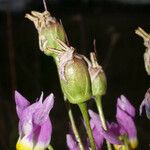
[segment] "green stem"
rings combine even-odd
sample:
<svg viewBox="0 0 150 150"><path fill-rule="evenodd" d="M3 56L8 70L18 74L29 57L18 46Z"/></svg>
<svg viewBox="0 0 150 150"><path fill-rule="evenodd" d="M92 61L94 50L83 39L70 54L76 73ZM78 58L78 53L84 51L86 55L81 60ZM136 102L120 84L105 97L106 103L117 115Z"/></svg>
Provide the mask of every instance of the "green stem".
<svg viewBox="0 0 150 150"><path fill-rule="evenodd" d="M67 105L67 107L68 113L72 128L73 132L75 136L76 140L78 143L80 150L84 150L84 147L82 141L78 132L78 130L76 126L74 118L70 104L69 102Z"/></svg>
<svg viewBox="0 0 150 150"><path fill-rule="evenodd" d="M92 131L90 125L88 113L87 108L87 106L85 102L78 104L79 107L82 114L83 118L85 122L86 128L90 143L91 147L92 150L96 150L96 149L93 136Z"/></svg>
<svg viewBox="0 0 150 150"><path fill-rule="evenodd" d="M102 101L100 96L96 96L95 99L97 107L99 114L100 119L102 124L103 129L106 131L107 131L107 127L104 115L102 105ZM112 150L111 144L106 140L107 148L108 150Z"/></svg>
<svg viewBox="0 0 150 150"><path fill-rule="evenodd" d="M84 150L84 147L80 136L77 128L75 122L74 118L70 104L67 100L65 96L64 95L64 99L66 106L67 110L70 122L71 122L71 126L74 134L77 142L78 142L78 147L79 145L80 150ZM55 58L54 60L56 64L58 70L58 58ZM61 81L59 77L60 83Z"/></svg>

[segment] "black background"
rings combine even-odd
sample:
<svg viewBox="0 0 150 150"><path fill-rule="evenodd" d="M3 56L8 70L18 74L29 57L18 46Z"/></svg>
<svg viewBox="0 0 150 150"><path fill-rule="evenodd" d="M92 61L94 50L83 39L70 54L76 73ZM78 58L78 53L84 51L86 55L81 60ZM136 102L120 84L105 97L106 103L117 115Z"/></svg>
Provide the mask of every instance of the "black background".
<svg viewBox="0 0 150 150"><path fill-rule="evenodd" d="M137 111L137 115L135 120L138 132L139 144L139 150L146 150L150 149L149 145L150 133L150 122L146 117L144 113L141 118L138 114L139 106L144 97L146 91L149 87L150 80L144 68L143 54L145 50L142 38L135 35L134 31L139 25L148 32L150 32L150 4L134 4L104 1L63 1L51 2L47 3L48 10L57 18L62 20L65 29L71 45L76 48L78 52L89 57L89 52L93 50L93 39L96 39L98 61L102 65L107 77L108 87L106 95L103 98L103 102L104 112L108 121L115 121L116 100L119 95L124 94L131 102L135 107ZM63 100L58 78L56 67L52 59L43 54L39 49L38 42L38 35L36 29L30 21L24 18L25 13L30 13L31 10L44 11L42 1L32 1L26 5L23 9L18 9L12 11L9 6L0 11L0 66L1 70L0 75L0 140L0 149L6 150L15 149L15 145L18 137L17 125L18 121L15 108L14 94L14 90L17 90L30 100L32 102L44 91L46 97L49 93L53 92L55 96L55 105L50 115L53 125L52 144L56 150L62 149L66 149L65 135L68 131L69 125L67 114ZM76 120L80 120L80 114L77 107L73 105ZM93 100L88 105L96 111Z"/></svg>

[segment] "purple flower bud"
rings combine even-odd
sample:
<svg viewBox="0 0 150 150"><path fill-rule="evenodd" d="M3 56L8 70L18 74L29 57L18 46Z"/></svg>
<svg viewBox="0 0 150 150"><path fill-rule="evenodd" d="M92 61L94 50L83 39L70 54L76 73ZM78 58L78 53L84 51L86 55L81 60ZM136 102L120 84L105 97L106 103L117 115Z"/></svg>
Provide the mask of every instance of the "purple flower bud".
<svg viewBox="0 0 150 150"><path fill-rule="evenodd" d="M135 109L127 99L125 96L121 95L121 96L122 97L118 98L117 105L117 110L116 117L118 124L122 130L121 129L120 135L123 135L121 136L127 135L128 139L129 145L132 149L136 149L136 148L138 144L137 136L137 132L136 127L134 121L135 113Z"/></svg>
<svg viewBox="0 0 150 150"><path fill-rule="evenodd" d="M127 134L130 141L131 138L132 139L136 138L137 137L137 133L135 125L132 117L131 117L126 113L119 108L117 108L117 112L116 117L118 123L121 128L124 129L124 133L121 134Z"/></svg>
<svg viewBox="0 0 150 150"><path fill-rule="evenodd" d="M49 143L50 143L52 131L52 127L51 122L49 117L49 113L53 106L54 102L54 98L53 94L50 94L42 103L43 99L43 92L41 95L40 99L34 103L32 104L27 100L21 94L16 91L15 92L15 96L16 108L19 119L19 138L16 147L17 150L22 150L26 149L31 150L39 150L39 149L43 150L48 147Z"/></svg>
<svg viewBox="0 0 150 150"><path fill-rule="evenodd" d="M124 95L121 95L120 98L117 99L117 108L119 108L126 113L127 113L132 117L136 116L135 115L135 109L130 103Z"/></svg>

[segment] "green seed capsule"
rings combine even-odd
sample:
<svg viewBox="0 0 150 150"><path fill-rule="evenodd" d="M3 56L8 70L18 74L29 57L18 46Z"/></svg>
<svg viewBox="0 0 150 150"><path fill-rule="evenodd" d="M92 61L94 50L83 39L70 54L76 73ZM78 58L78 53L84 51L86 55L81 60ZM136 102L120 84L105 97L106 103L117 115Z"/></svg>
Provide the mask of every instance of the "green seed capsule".
<svg viewBox="0 0 150 150"><path fill-rule="evenodd" d="M59 73L62 90L65 96L68 100L70 103L77 104L84 102L90 99L91 97L91 87L90 76L89 74L87 65L82 57L75 53L73 48L71 47L67 47L63 42L63 46L65 46L61 49L66 50L66 51L60 54L58 59L57 62L58 69Z"/></svg>
<svg viewBox="0 0 150 150"><path fill-rule="evenodd" d="M85 63L84 61L78 58L74 58L73 60L68 61L66 65L65 66L64 74L65 76L65 81L63 78L61 81L61 85L64 93L68 100L72 103L76 104L89 100L91 98L90 83L90 79L86 64Z"/></svg>
<svg viewBox="0 0 150 150"><path fill-rule="evenodd" d="M38 31L39 37L39 46L42 52L43 51L46 55L55 57L55 49L60 50L61 50L60 46L59 45L56 41L57 38L65 43L67 43L67 37L62 24L57 21L54 17L52 17L48 11L45 11L42 13L36 11L32 11L31 14L32 15L28 14L27 13L25 17L32 21L33 21L35 26Z"/></svg>
<svg viewBox="0 0 150 150"><path fill-rule="evenodd" d="M101 96L105 94L106 93L107 83L105 73L103 71L101 66L97 63L97 59L96 58L95 53L90 53L91 63L90 61L86 59L88 64L89 64L89 71L91 80L92 94L94 96Z"/></svg>
<svg viewBox="0 0 150 150"><path fill-rule="evenodd" d="M106 85L107 87L106 81L106 77L104 73L105 72L99 72L97 76L91 81L92 83L92 95L95 96L101 96L105 94L106 92ZM91 70L91 76L94 72L94 74L98 72L98 69L97 71L98 68L89 69Z"/></svg>

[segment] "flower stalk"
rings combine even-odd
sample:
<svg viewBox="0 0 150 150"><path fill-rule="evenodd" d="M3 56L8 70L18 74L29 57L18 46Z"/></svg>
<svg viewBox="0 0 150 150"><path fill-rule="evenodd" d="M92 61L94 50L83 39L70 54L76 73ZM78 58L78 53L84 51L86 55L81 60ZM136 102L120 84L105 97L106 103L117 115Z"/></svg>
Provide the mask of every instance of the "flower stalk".
<svg viewBox="0 0 150 150"><path fill-rule="evenodd" d="M104 115L102 105L102 101L101 96L96 96L95 98L96 104L98 111L100 119L102 123L102 126L105 131L107 131L107 127ZM111 144L106 140L107 145L107 149L110 150L112 150Z"/></svg>
<svg viewBox="0 0 150 150"><path fill-rule="evenodd" d="M78 105L82 114L83 118L85 122L87 132L89 139L89 140L91 147L92 150L96 150L95 144L92 132L90 125L89 116L88 115L87 106L85 102L81 103L78 104Z"/></svg>
<svg viewBox="0 0 150 150"><path fill-rule="evenodd" d="M89 61L86 57L85 59L88 64L88 68L90 75L91 80L92 94L95 98L96 104L99 114L100 119L102 123L102 126L105 131L107 131L107 128L104 115L102 106L102 102L101 97L106 93L107 83L105 74L101 66L98 64L95 52L91 52L90 55L90 60L92 61ZM108 150L109 150L113 149L111 148L111 144L106 140ZM95 48L95 44L94 42L94 46Z"/></svg>
<svg viewBox="0 0 150 150"><path fill-rule="evenodd" d="M84 150L84 147L80 136L77 128L75 122L72 110L70 104L71 103L69 103L65 100L67 108L68 114L71 124L72 129L75 136L77 143L78 141L78 145L80 149L80 150Z"/></svg>

